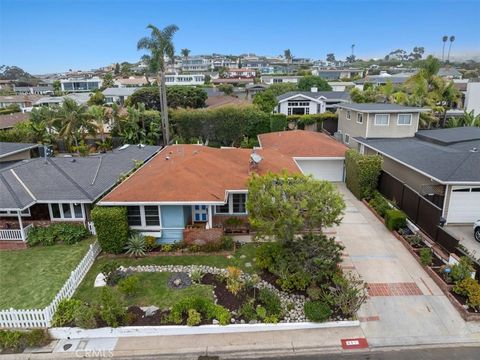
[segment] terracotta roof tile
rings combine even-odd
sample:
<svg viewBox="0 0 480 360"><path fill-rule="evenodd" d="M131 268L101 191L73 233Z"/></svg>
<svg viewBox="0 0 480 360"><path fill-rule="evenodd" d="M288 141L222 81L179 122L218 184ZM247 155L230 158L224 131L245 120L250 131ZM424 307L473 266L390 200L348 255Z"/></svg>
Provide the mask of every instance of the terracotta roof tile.
<svg viewBox="0 0 480 360"><path fill-rule="evenodd" d="M263 134L259 135L259 140L263 149L271 149L292 157L344 157L347 147L324 133L299 130L295 130L293 131L285 131Z"/></svg>

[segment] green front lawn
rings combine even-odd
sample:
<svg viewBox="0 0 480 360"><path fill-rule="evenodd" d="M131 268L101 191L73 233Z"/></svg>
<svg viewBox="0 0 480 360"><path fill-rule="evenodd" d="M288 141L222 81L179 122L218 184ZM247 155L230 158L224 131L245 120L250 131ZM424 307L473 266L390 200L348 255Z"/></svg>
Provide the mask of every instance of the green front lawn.
<svg viewBox="0 0 480 360"><path fill-rule="evenodd" d="M100 290L93 287L96 276L100 273L103 265L109 262L115 261L120 265L125 267L129 266L144 265L207 265L222 268L229 266L236 266L247 272L253 272L254 268L255 244L247 244L238 249L230 260L226 255L180 255L152 256L135 259L128 257L117 257L101 256L97 259L73 297L87 302L91 302L96 300ZM142 289L135 297L127 300L128 305L146 306L151 305L155 305L161 308L170 306L176 302L182 297L192 295L207 296L211 297L211 288L207 286L201 286L195 285L185 289L179 290L173 290L166 287L169 274L165 273L141 273L135 275L140 277L140 282ZM252 267L245 266L249 261L252 265Z"/></svg>
<svg viewBox="0 0 480 360"><path fill-rule="evenodd" d="M39 309L48 305L52 300L86 253L93 240L85 240L73 245L67 245L61 244L49 246L41 246L29 248L22 250L0 251L0 309Z"/></svg>
<svg viewBox="0 0 480 360"><path fill-rule="evenodd" d="M170 289L167 285L171 273L137 273L131 276L139 278L140 287L138 292L131 296L125 296L118 290L117 285L113 288L118 297L124 298L126 306L134 305L139 307L154 305L162 309L167 308L172 306L184 297L193 296L198 296L208 298L213 300L212 286L206 285L192 285L183 289ZM92 286L86 286L78 290L74 298L90 303L95 303L99 302L101 292L101 288L95 288Z"/></svg>

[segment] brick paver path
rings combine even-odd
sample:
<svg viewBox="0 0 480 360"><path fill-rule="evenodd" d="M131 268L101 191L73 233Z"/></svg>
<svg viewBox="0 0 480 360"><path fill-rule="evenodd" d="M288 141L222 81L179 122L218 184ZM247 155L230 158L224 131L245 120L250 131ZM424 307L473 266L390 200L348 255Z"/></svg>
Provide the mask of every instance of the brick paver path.
<svg viewBox="0 0 480 360"><path fill-rule="evenodd" d="M412 282L413 283L368 283L368 292L369 296L413 296L424 295L420 289L416 284Z"/></svg>

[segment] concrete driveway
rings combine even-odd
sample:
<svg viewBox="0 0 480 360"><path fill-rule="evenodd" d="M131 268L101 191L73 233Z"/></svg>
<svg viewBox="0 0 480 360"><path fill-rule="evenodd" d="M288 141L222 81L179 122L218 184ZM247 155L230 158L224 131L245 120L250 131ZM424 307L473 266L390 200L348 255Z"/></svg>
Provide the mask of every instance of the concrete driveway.
<svg viewBox="0 0 480 360"><path fill-rule="evenodd" d="M347 207L342 223L336 228L337 237L346 247L344 268L357 272L370 287L368 300L359 311L361 326L369 343L374 346L424 344L448 342L480 341L480 324L469 324L464 321L447 298L414 258L404 247L370 211L363 203L357 200L343 184L338 184L339 188L346 201Z"/></svg>
<svg viewBox="0 0 480 360"><path fill-rule="evenodd" d="M480 256L480 242L477 242L474 238L473 228L473 224L469 225L448 225L443 228L451 235L460 241L460 243L467 248L474 257L479 258Z"/></svg>

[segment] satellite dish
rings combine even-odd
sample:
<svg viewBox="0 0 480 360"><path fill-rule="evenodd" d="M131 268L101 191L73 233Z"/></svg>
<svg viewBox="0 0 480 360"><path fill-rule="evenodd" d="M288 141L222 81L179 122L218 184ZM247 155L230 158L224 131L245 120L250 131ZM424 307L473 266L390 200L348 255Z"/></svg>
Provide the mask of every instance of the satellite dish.
<svg viewBox="0 0 480 360"><path fill-rule="evenodd" d="M250 154L251 160L252 162L256 164L259 164L263 159L260 155L254 152L252 152L251 156Z"/></svg>

